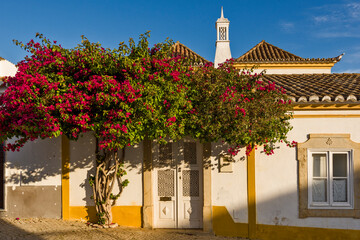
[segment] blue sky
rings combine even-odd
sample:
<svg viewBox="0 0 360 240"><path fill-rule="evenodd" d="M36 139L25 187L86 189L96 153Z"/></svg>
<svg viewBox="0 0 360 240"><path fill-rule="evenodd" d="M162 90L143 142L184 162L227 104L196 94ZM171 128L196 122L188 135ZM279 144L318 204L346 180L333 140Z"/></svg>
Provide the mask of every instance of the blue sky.
<svg viewBox="0 0 360 240"><path fill-rule="evenodd" d="M116 0L56 1L46 0L26 1L19 0L13 1L1 0L0 41L0 56L14 63L20 61L27 53L13 44L11 40L15 39L26 42L35 37L35 33L39 32L52 40L56 40L65 47L70 48L75 47L81 40L80 36L85 35L90 41L99 42L106 47L114 48L122 41L127 41L129 37L137 38L140 34L150 30L152 44L162 41L168 37L175 41L179 41L207 59L213 61L215 52L215 45L216 35L215 22L220 16L220 7L224 6L224 16L230 20L230 45L233 58L240 56L262 40L266 41L296 55L307 58L325 58L337 56L345 52L343 59L333 67L333 72L360 72L360 0L266 0L202 0L158 1L138 0L128 1Z"/></svg>

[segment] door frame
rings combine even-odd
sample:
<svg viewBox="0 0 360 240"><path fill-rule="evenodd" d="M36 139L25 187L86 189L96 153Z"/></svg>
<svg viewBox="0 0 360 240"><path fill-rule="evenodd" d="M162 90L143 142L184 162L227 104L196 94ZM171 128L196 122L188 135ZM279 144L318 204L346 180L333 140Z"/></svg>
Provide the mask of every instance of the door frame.
<svg viewBox="0 0 360 240"><path fill-rule="evenodd" d="M142 220L142 227L154 229L154 207L153 190L154 184L153 173L154 169L153 162L153 144L150 140L146 139L143 144L143 178L143 197ZM203 184L202 188L203 204L203 230L207 232L213 232L212 221L212 214L211 191L211 165L212 167L211 158L211 143L203 143L202 166L202 170Z"/></svg>

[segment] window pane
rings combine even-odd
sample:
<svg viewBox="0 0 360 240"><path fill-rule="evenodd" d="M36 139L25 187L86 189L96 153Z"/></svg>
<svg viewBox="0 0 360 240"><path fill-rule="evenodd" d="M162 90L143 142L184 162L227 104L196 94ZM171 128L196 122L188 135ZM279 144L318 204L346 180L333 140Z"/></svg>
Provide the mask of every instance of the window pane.
<svg viewBox="0 0 360 240"><path fill-rule="evenodd" d="M343 153L334 153L333 156L333 177L347 177L347 154Z"/></svg>
<svg viewBox="0 0 360 240"><path fill-rule="evenodd" d="M312 154L313 158L313 176L316 177L326 177L327 175L327 167L326 154Z"/></svg>
<svg viewBox="0 0 360 240"><path fill-rule="evenodd" d="M333 198L334 202L347 202L347 180L345 179L334 179L333 182Z"/></svg>
<svg viewBox="0 0 360 240"><path fill-rule="evenodd" d="M313 202L327 202L327 181L326 179L313 179L312 184L312 194Z"/></svg>

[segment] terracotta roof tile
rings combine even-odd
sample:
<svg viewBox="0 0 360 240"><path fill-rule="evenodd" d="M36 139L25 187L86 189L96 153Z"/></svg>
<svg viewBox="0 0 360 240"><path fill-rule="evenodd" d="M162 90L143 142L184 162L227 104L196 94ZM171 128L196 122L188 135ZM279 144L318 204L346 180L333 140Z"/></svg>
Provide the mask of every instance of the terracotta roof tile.
<svg viewBox="0 0 360 240"><path fill-rule="evenodd" d="M360 101L360 73L345 73L341 74L273 74L265 75L262 77L264 81L273 81L275 84L284 88L287 94L298 102L305 101L303 102L314 101Z"/></svg>
<svg viewBox="0 0 360 240"><path fill-rule="evenodd" d="M175 55L176 56L181 55L179 56L187 57L192 59L196 62L204 64L208 62L205 58L202 57L198 54L193 51L189 48L184 45L178 41L171 47L173 47L173 51Z"/></svg>
<svg viewBox="0 0 360 240"><path fill-rule="evenodd" d="M2 60L6 60L4 58L0 57L0 61Z"/></svg>
<svg viewBox="0 0 360 240"><path fill-rule="evenodd" d="M237 62L252 63L263 63L267 62L276 63L294 62L301 63L317 63L321 62L330 63L341 61L340 60L343 54L337 57L332 58L328 58L306 59L295 55L273 45L266 42L263 40L243 55L236 59Z"/></svg>

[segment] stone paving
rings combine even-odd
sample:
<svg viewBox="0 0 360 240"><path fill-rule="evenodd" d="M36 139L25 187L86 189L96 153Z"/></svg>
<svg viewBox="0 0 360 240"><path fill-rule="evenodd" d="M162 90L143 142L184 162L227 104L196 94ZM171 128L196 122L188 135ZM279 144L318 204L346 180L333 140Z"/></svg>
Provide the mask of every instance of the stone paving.
<svg viewBox="0 0 360 240"><path fill-rule="evenodd" d="M185 239L194 240L224 240L237 239L233 238L217 237L211 234L205 233L200 230L170 230L158 229L154 230L126 227L119 227L106 229L102 229L90 227L84 222L76 221L66 221L58 219L36 219L38 218L26 219L0 218L0 239L3 240L9 239L34 240L75 240L80 239L93 240L113 240L118 239L131 240L135 240L139 239L143 240L181 240Z"/></svg>

